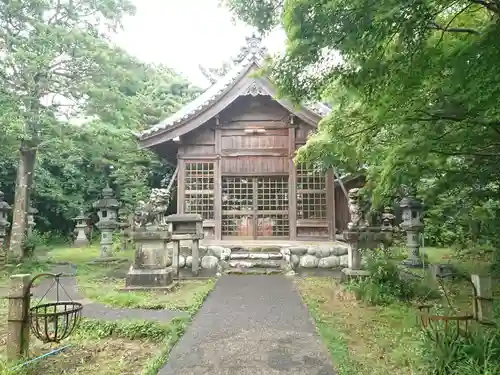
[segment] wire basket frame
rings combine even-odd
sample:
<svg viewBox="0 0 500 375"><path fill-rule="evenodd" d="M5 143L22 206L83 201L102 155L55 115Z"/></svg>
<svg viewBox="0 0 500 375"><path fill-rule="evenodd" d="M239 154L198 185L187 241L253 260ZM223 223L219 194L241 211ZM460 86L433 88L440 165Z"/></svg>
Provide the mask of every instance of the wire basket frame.
<svg viewBox="0 0 500 375"><path fill-rule="evenodd" d="M50 277L54 280L52 284L45 293L39 300L36 305L30 308L26 315L29 320L31 330L36 337L41 341L45 343L58 343L71 335L80 322L83 306L81 303L72 301L70 296L60 281L61 274L42 273L36 276L32 279L26 293L30 293L31 288L36 280L45 277ZM56 288L56 301L42 303L43 300L54 287ZM66 295L69 301L61 301L59 294L60 288Z"/></svg>

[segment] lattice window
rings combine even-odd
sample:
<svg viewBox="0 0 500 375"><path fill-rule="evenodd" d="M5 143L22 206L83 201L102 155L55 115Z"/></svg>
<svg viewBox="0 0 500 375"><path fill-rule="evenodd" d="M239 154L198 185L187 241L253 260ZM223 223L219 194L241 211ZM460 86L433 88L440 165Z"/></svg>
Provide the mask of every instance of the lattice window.
<svg viewBox="0 0 500 375"><path fill-rule="evenodd" d="M214 162L187 162L185 165L185 199L184 204L186 213L194 213L199 214L206 220L214 219Z"/></svg>
<svg viewBox="0 0 500 375"><path fill-rule="evenodd" d="M288 214L277 214L259 213L258 216L257 237L289 237L289 221Z"/></svg>
<svg viewBox="0 0 500 375"><path fill-rule="evenodd" d="M304 165L298 165L296 171L297 169L297 219L312 220L323 220L327 219L327 207L326 184L326 178L325 174L318 170Z"/></svg>
<svg viewBox="0 0 500 375"><path fill-rule="evenodd" d="M235 214L223 213L222 216L221 236L228 236L247 237L254 238L253 214Z"/></svg>
<svg viewBox="0 0 500 375"><path fill-rule="evenodd" d="M253 238L258 237L289 237L288 200L288 177L280 176L278 177L256 177L252 178L240 177L223 177L222 182L222 236L232 236Z"/></svg>
<svg viewBox="0 0 500 375"><path fill-rule="evenodd" d="M222 180L222 215L221 236L253 237L254 233L252 212L253 208L253 179L244 177L224 177Z"/></svg>
<svg viewBox="0 0 500 375"><path fill-rule="evenodd" d="M288 177L261 177L257 179L258 195L257 193L258 201L258 211L284 211L288 212Z"/></svg>
<svg viewBox="0 0 500 375"><path fill-rule="evenodd" d="M253 181L251 178L239 177L224 177L222 180L222 211L253 211Z"/></svg>
<svg viewBox="0 0 500 375"><path fill-rule="evenodd" d="M318 220L322 220L327 218L327 204L326 193L310 193L305 192L301 193L297 193L297 218L300 219Z"/></svg>

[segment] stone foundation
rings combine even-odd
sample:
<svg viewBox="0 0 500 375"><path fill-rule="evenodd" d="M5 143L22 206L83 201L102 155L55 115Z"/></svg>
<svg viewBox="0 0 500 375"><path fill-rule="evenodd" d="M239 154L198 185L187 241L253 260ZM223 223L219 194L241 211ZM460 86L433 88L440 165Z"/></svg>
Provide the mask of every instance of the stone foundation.
<svg viewBox="0 0 500 375"><path fill-rule="evenodd" d="M269 274L274 273L315 275L314 274L326 275L332 270L339 271L348 265L348 246L343 244L336 244L331 246L320 245L316 246L286 246L288 245L248 249L237 247L230 248L216 245L200 246L200 277L207 277L219 275L226 273L256 273ZM180 250L179 263L179 277L184 278L193 277L190 269L192 262L192 258L189 247L184 243ZM172 249L168 248L168 257L171 258Z"/></svg>

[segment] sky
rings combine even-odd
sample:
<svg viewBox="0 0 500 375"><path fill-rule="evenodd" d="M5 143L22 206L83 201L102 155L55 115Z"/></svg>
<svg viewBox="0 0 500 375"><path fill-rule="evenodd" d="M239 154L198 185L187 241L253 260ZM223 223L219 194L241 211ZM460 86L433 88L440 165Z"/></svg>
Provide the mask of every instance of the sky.
<svg viewBox="0 0 500 375"><path fill-rule="evenodd" d="M124 30L115 37L115 42L133 55L146 62L162 63L182 74L194 84L205 88L209 83L203 76L198 68L199 64L209 67L219 67L224 61L238 53L240 48L245 44L245 37L252 34L253 29L241 23L234 23L228 10L219 6L219 0L134 0L137 9L136 16L126 18L124 24ZM283 49L285 37L282 30L277 30L262 42L272 54Z"/></svg>

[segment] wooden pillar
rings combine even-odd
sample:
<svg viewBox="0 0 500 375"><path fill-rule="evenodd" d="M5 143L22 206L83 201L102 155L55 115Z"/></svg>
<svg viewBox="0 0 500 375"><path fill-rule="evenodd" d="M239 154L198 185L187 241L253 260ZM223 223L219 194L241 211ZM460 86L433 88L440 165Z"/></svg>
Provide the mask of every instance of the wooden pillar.
<svg viewBox="0 0 500 375"><path fill-rule="evenodd" d="M10 285L8 298L9 302L8 307L8 317L7 356L8 361L15 361L25 357L28 353L30 329L29 322L27 315L29 311L30 297L27 292L31 279L30 274L20 274L10 276Z"/></svg>
<svg viewBox="0 0 500 375"><path fill-rule="evenodd" d="M178 173L177 202L177 213L179 214L184 213L185 209L185 160L182 158L178 158Z"/></svg>
<svg viewBox="0 0 500 375"><path fill-rule="evenodd" d="M327 209L328 231L328 237L331 241L335 240L335 211L334 192L335 184L333 170L329 169L326 176L326 191Z"/></svg>
<svg viewBox="0 0 500 375"><path fill-rule="evenodd" d="M215 140L215 151L217 158L214 163L214 217L215 221L214 234L215 240L221 240L222 222L222 201L221 158L221 145L222 129L221 129L218 117L216 117Z"/></svg>
<svg viewBox="0 0 500 375"><path fill-rule="evenodd" d="M491 277L481 276L473 274L471 276L471 280L475 287L477 292L477 311L474 311L475 317L481 322L493 322L493 303L491 283ZM474 303L474 308L476 307L476 303Z"/></svg>
<svg viewBox="0 0 500 375"><path fill-rule="evenodd" d="M289 226L290 240L296 240L297 236L297 195L296 190L297 186L296 175L296 169L293 160L296 148L296 129L294 123L294 118L295 117L291 116L289 122L288 142L289 152L289 173L288 196L289 205L288 209L289 221Z"/></svg>

